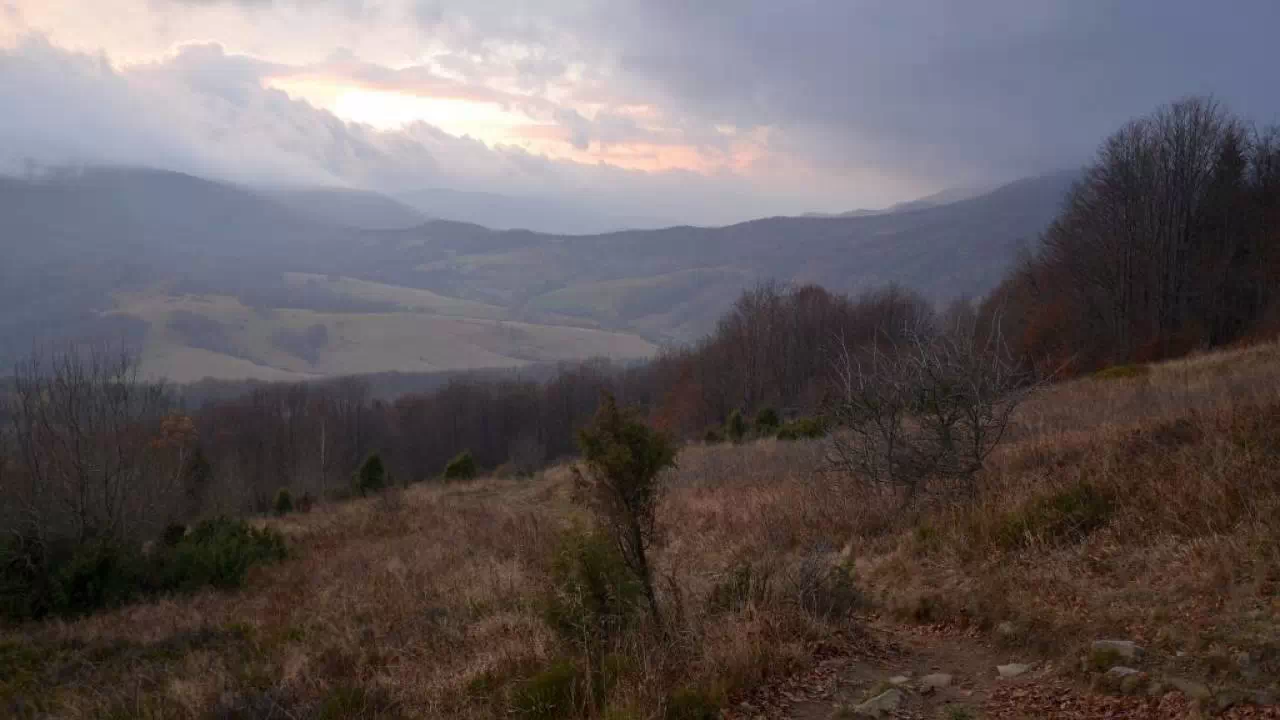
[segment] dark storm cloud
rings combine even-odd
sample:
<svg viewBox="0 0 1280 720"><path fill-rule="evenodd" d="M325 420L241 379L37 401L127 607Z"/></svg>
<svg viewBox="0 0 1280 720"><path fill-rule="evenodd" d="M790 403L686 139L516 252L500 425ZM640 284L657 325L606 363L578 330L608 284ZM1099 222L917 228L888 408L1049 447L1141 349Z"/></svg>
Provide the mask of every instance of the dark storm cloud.
<svg viewBox="0 0 1280 720"><path fill-rule="evenodd" d="M427 0L417 3L418 15L436 29L455 21L475 35L550 43L571 36L598 63L609 63L616 71L610 81L693 120L744 127L767 125L785 129L780 142L831 169L872 166L944 181L961 176L1006 177L1084 162L1103 137L1131 117L1187 94L1213 94L1260 123L1280 119L1280 101L1269 75L1280 65L1280 44L1273 39L1280 22L1280 3L1275 0L970 0L700 0L619 0L486 3L482 12L469 3Z"/></svg>
<svg viewBox="0 0 1280 720"><path fill-rule="evenodd" d="M626 8L598 15L599 31L614 45L623 74L688 111L718 122L775 125L796 131L787 135L810 154L834 164L871 164L945 175L950 167L972 168L988 175L1015 175L1081 162L1105 135L1127 119L1185 94L1213 93L1243 113L1266 123L1280 118L1280 96L1274 92L1273 71L1280 66L1280 45L1273 40L1280 23L1280 1L1260 0L1211 3L1200 0L966 0L855 2L840 0L781 3L771 0L638 0Z"/></svg>
<svg viewBox="0 0 1280 720"><path fill-rule="evenodd" d="M655 194L721 207L724 214L761 212L760 197L778 200L777 211L836 210L890 203L950 186L985 184L1087 162L1103 138L1129 119L1187 94L1211 94L1259 125L1280 121L1280 99L1271 76L1280 65L1279 0L680 0L108 0L120 9L142 6L115 38L104 30L101 56L67 54L54 45L28 41L0 54L0 159L6 155L103 156L118 162L181 158L189 165L253 169L254 175L331 178L386 187L466 178L469 183L536 183L543 173L564 177L566 187L607 187L640 203ZM734 159L705 174L666 173L651 178L604 165L577 166L421 126L401 133L375 133L264 87L265 80L296 75L425 97L456 98L521 112L538 122L538 137L559 138L578 152L616 147L646 154L677 147L685 155ZM132 41L152 36L161 52L152 69L111 67L112 38ZM33 32L57 33L58 14L45 29L32 20L44 0L0 0L0 16L21 29L24 7ZM162 53L195 37L233 46L252 57L225 52L220 45L188 46L176 56ZM80 26L80 48L95 31ZM747 198L744 182L760 192Z"/></svg>
<svg viewBox="0 0 1280 720"><path fill-rule="evenodd" d="M963 0L542 0L402 0L400 17L417 22L431 38L446 38L470 59L505 40L544 51L522 71L522 85L562 76L570 62L611 70L595 90L659 104L674 123L690 126L777 127L776 145L830 171L873 168L913 177L926 184L1009 177L1084 162L1104 136L1128 119L1186 94L1213 94L1263 124L1280 118L1280 97L1272 91L1269 75L1280 63L1280 44L1273 42L1280 15L1278 0ZM163 0L168 2L270 4L390 12L397 0ZM576 142L585 141L589 130L570 112L562 115Z"/></svg>

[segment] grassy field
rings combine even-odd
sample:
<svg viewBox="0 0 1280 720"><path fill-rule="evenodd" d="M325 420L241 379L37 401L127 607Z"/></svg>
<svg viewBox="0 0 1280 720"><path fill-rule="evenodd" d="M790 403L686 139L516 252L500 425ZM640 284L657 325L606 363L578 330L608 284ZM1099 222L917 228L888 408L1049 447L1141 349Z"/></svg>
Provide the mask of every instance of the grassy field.
<svg viewBox="0 0 1280 720"><path fill-rule="evenodd" d="M307 273L288 272L283 274L285 283L292 288L310 286L337 296L366 301L391 303L404 310L481 319L505 319L509 313L503 308L493 305L444 296L427 290L391 285L347 277L332 277Z"/></svg>
<svg viewBox="0 0 1280 720"><path fill-rule="evenodd" d="M635 335L559 325L538 324L499 319L499 308L445 298L428 292L339 279L342 290L362 299L394 302L407 309L402 312L330 313L296 309L255 309L227 296L126 295L117 298L116 312L143 319L150 327L140 356L143 373L181 383L212 377L223 379L302 380L320 377L393 371L416 372L506 367L601 356L622 359L648 357L657 347ZM176 313L195 314L217 325L218 343L204 348L173 328L171 322ZM275 340L281 331L299 333L318 326L324 328L325 342L309 357L299 356Z"/></svg>
<svg viewBox="0 0 1280 720"><path fill-rule="evenodd" d="M288 537L293 557L280 565L255 570L245 591L151 602L87 618L10 627L0 635L0 707L37 709L63 717L508 717L709 718L755 689L812 668L823 658L860 652L866 622L956 627L1053 664L1068 682L1088 684L1076 661L1093 638L1123 637L1148 647L1148 669L1175 672L1218 689L1280 689L1280 349L1271 344L1041 389L1019 412L1009 442L995 454L974 495L907 511L852 479L824 472L822 443L762 441L742 446L689 447L667 479L657 573L665 621L662 632L640 617L599 646L586 647L562 627L566 566L589 523L567 468L552 469L533 479L487 479L455 486L419 486L266 521ZM602 658L604 695L593 703L582 681L589 650Z"/></svg>

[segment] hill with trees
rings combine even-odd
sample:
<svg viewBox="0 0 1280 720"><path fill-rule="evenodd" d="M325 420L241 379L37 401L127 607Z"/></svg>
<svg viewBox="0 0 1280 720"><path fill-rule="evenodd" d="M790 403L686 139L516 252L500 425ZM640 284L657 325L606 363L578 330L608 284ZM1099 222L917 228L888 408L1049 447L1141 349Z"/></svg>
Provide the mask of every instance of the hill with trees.
<svg viewBox="0 0 1280 720"><path fill-rule="evenodd" d="M995 285L1018 247L1033 242L1057 211L1074 175L1062 174L1023 181L966 201L863 218L770 218L723 228L686 227L572 236L496 230L449 221L412 222L415 214L387 198L342 191L260 192L183 175L135 169L89 169L0 182L0 208L11 221L0 242L5 257L0 314L1 363L10 364L34 344L54 340L123 340L140 353L146 375L185 382L209 378L293 380L387 371L424 372L551 363L600 355L619 359L650 357L657 346L690 342L704 335L741 292L767 280L824 286L838 292L856 292L891 282L921 288L932 301L982 293ZM290 339L306 333L328 340L303 347Z"/></svg>

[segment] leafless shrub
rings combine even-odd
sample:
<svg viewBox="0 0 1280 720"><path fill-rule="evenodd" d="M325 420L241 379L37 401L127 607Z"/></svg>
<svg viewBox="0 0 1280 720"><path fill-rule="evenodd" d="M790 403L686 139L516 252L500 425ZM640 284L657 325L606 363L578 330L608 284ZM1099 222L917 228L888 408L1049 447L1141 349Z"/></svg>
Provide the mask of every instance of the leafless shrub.
<svg viewBox="0 0 1280 720"><path fill-rule="evenodd" d="M908 503L926 488L972 493L973 477L1004 436L1011 414L1030 388L1030 378L1008 354L995 329L980 338L969 325L940 333L928 328L909 329L901 340L872 344L859 351L840 342L836 355L837 400L829 412L839 429L830 438L828 461L835 467L867 482L901 491Z"/></svg>

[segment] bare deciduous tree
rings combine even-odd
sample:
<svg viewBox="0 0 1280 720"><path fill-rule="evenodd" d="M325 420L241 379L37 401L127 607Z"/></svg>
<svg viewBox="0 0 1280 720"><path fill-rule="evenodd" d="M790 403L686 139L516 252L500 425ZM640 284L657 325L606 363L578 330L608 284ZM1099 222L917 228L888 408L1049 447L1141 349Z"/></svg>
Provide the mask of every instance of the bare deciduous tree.
<svg viewBox="0 0 1280 720"><path fill-rule="evenodd" d="M1029 377L1009 356L996 332L978 338L971 321L941 333L920 325L906 330L903 339L856 348L844 342L838 343L834 362L838 396L829 413L839 429L829 437L830 464L865 481L903 492L905 502L910 502L926 489L972 492L972 478L1003 437L1011 415L1029 385Z"/></svg>
<svg viewBox="0 0 1280 720"><path fill-rule="evenodd" d="M184 468L194 436L194 425L188 417L171 413L172 406L163 386L141 380L132 357L126 352L113 353L99 348L74 348L54 353L47 359L35 354L15 371L8 415L16 465L6 501L21 509L20 529L43 538L56 537L82 543L90 539L137 540L156 529L169 519L180 503Z"/></svg>

